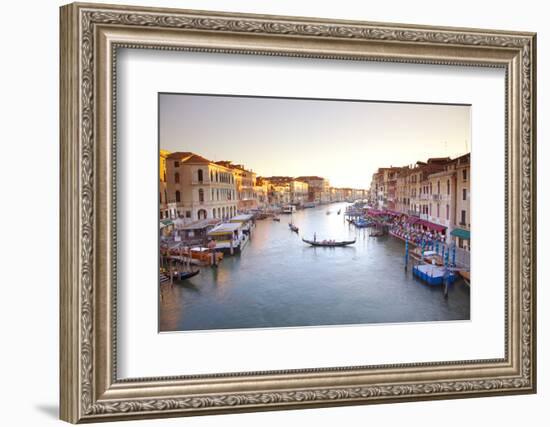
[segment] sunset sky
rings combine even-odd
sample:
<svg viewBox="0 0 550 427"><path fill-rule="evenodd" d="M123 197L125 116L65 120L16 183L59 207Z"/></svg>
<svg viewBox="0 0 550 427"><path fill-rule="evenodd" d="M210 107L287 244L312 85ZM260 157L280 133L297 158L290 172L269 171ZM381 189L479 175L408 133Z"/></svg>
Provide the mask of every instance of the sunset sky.
<svg viewBox="0 0 550 427"><path fill-rule="evenodd" d="M283 175L287 176L318 175L329 179L332 186L339 187L368 188L373 174L378 167L401 166L432 157L450 156L454 157L471 151L470 107L462 105L440 105L328 100L312 100L281 98L264 98L170 94L160 94L159 98L160 148L170 151L192 151L213 161L229 160L253 170L260 176Z"/></svg>

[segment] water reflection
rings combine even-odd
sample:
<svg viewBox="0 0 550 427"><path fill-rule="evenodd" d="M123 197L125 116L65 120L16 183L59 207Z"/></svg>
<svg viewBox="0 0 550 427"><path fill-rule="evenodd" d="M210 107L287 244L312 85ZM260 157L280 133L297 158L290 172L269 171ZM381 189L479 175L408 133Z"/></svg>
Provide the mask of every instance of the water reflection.
<svg viewBox="0 0 550 427"><path fill-rule="evenodd" d="M293 223L300 227L300 235L290 231L287 224L291 216L281 216L281 223L269 219L258 221L250 242L241 255L226 256L218 268L202 268L201 273L183 284L161 285L160 331L275 327L450 320L469 319L470 307L469 288L460 281L451 286L448 299L444 298L441 288L424 285L403 269L404 243L391 237L369 238L367 229L357 229L346 222L343 215L345 204L334 205L302 210L292 216ZM340 248L311 247L302 242L301 237L312 239L315 232L318 240L326 239L345 240L356 238L356 245ZM337 215L338 209L342 209L342 215ZM327 208L333 213L327 215Z"/></svg>

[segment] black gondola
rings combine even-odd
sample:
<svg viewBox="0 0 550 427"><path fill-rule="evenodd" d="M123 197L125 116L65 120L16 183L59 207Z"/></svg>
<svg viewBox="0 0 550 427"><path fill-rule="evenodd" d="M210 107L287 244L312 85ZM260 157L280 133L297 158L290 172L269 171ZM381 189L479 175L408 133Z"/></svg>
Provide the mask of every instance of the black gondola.
<svg viewBox="0 0 550 427"><path fill-rule="evenodd" d="M178 272L176 277L181 281L186 280L195 276L199 274L200 270L195 270L197 271L190 271Z"/></svg>
<svg viewBox="0 0 550 427"><path fill-rule="evenodd" d="M315 241L309 240L302 238L303 242L304 242L311 245L311 246L322 247L341 247L353 244L357 241L355 239L351 241Z"/></svg>

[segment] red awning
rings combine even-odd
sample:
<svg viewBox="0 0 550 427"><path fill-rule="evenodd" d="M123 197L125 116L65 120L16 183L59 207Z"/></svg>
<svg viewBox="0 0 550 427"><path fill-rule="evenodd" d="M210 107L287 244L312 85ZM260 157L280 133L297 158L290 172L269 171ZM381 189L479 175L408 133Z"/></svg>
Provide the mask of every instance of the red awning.
<svg viewBox="0 0 550 427"><path fill-rule="evenodd" d="M412 224L417 223L415 222L419 221L421 220L417 217L413 216L409 216L406 220L407 223Z"/></svg>
<svg viewBox="0 0 550 427"><path fill-rule="evenodd" d="M380 210L372 209L368 209L367 211L368 215L374 216L378 216L385 215L385 212Z"/></svg>
<svg viewBox="0 0 550 427"><path fill-rule="evenodd" d="M438 232L444 231L447 227L443 226L439 224L433 223L425 220L419 219L416 223L431 229Z"/></svg>

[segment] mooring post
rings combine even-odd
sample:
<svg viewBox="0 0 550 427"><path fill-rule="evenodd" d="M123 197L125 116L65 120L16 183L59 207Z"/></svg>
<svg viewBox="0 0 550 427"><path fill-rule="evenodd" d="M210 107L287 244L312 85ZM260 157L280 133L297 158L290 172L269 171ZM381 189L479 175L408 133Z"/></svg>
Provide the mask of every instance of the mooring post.
<svg viewBox="0 0 550 427"><path fill-rule="evenodd" d="M407 236L405 243L405 264L404 268L406 272L408 268L409 248L409 245L408 238Z"/></svg>

